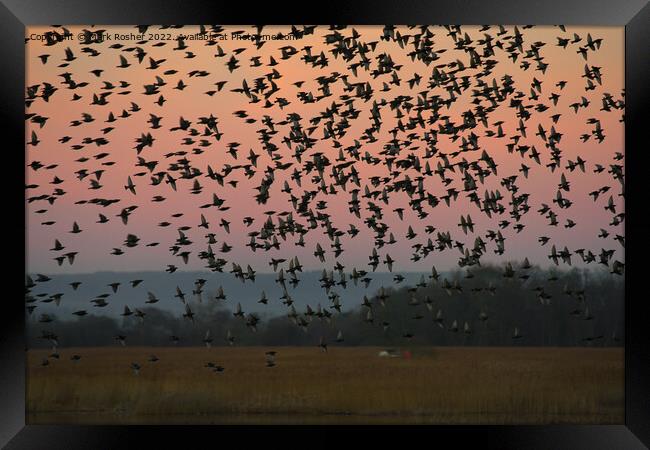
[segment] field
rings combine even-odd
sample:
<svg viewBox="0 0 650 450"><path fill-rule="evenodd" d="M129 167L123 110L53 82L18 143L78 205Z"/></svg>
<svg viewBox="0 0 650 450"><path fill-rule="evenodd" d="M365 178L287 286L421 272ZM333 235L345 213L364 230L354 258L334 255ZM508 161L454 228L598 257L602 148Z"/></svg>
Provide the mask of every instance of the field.
<svg viewBox="0 0 650 450"><path fill-rule="evenodd" d="M49 366L41 366L41 360L51 352L43 350L28 350L27 406L29 423L158 424L204 423L209 424L346 424L384 423L475 424L624 423L624 371L623 348L413 348L411 359L378 357L379 347L335 347L324 353L317 348L297 347L277 348L276 367L266 367L265 348L254 347L180 348L105 348L60 349L60 360L50 360ZM225 367L224 373L216 373L203 366L210 361ZM138 376L130 368L131 362L138 362L142 367ZM83 357L74 363L69 357L76 353ZM151 353L160 359L156 362L147 362Z"/></svg>

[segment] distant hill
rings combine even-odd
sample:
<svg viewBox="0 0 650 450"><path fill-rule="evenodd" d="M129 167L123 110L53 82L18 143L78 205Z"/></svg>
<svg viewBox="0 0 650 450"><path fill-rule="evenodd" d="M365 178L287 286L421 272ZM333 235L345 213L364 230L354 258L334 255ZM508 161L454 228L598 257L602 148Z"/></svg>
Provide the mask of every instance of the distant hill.
<svg viewBox="0 0 650 450"><path fill-rule="evenodd" d="M231 274L200 271L192 272L176 272L171 274L163 272L99 272L84 274L51 275L51 281L40 283L32 290L32 295L36 296L41 293L53 294L60 293L64 294L59 305L37 302L37 313L54 313L62 317L69 316L74 310L85 309L95 314L116 317L123 311L124 306L135 307L154 306L162 310L180 314L184 310L180 299L175 298L177 285L185 293L187 299L196 300L192 293L196 280L201 278L207 280L203 289L202 300L212 299L217 289L222 286L227 299L223 304L227 309L233 310L239 301L244 309L272 315L284 314L286 307L281 302L280 298L283 294L282 288L276 281L277 273L257 273L255 283L248 281L243 283ZM315 306L320 303L324 306L330 303L318 280L321 276L321 272L310 271L299 274L300 283L294 288L287 282L287 290L295 302L296 308L303 308L308 304ZM377 272L368 275L373 279L366 290L362 281L355 285L350 279L345 289L339 286L333 289L341 298L342 310L350 310L361 304L363 295L371 296L380 286L394 286L393 274L385 272ZM94 307L91 300L102 294L111 294L107 299L108 306L100 308ZM423 274L419 273L402 273L405 278L402 284L416 284ZM150 290L161 301L151 305L146 305L147 294ZM257 304L264 290L269 300L267 305ZM121 283L116 294L108 285L116 282ZM131 287L130 280L145 280L135 288ZM76 281L83 283L74 291L70 283Z"/></svg>

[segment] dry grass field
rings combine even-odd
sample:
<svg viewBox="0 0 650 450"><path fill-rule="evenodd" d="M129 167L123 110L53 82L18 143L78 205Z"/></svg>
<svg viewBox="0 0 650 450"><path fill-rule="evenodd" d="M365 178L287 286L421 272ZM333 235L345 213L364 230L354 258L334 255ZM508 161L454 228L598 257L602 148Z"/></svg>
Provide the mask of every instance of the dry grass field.
<svg viewBox="0 0 650 450"><path fill-rule="evenodd" d="M266 368L264 348L106 348L60 349L60 360L50 360L49 366L40 366L49 351L28 350L27 406L29 423L162 424L202 423L221 424L351 424L380 423L479 424L622 423L624 410L624 375L623 348L413 348L411 359L378 357L379 347L334 347L324 354L317 348L292 347L277 348L276 367ZM225 367L224 373L216 373L203 366L210 361ZM129 367L133 361L143 366L138 376ZM70 356L75 353L83 356L79 362L70 361ZM147 362L153 353L160 361Z"/></svg>

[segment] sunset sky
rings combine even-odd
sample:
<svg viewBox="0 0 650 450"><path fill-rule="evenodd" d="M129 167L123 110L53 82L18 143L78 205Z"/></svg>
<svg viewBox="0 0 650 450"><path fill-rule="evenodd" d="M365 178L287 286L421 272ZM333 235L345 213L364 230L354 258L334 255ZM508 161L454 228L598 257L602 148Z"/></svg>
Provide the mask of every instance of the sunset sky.
<svg viewBox="0 0 650 450"><path fill-rule="evenodd" d="M138 33L134 26L66 26L75 38L48 47L42 40L30 39L26 42L27 86L50 84L57 89L47 102L38 96L25 111L49 118L44 127L26 120L26 141L35 130L40 144L26 146L27 184L26 198L48 195L58 188L65 190L51 206L46 200L27 202L27 265L30 273L71 273L101 271L163 270L171 263L183 270L201 269L206 264L195 255L207 248L205 234L216 233L215 253L225 241L234 248L223 258L269 273L269 259L299 257L306 270L324 267L313 254L317 242L325 249L328 270L338 261L346 266L366 269L373 246L373 234L363 222L370 214L363 198L360 220L348 211L349 191L325 196L321 192L312 205L323 199L334 225L345 232L352 223L361 231L357 237L341 236L344 253L335 260L329 240L320 227L305 235L305 248L294 246L299 236L289 236L280 250L251 252L248 233L260 229L268 211L293 211L289 195L281 190L286 179L297 197L302 190L316 188L308 174L303 176L301 189L289 178L297 164L285 171L276 170L269 202L261 206L253 199L266 167L273 164L258 138L264 116L272 117L278 132L272 139L284 157L283 162L296 161L283 141L291 125L277 125L291 113L301 115L303 129L336 101L344 111L344 83L339 79L331 85L332 96L306 105L298 99L299 91L320 95L318 76L347 75L349 83L369 82L373 89L373 100L354 99L354 107L361 112L338 141L343 149L361 141L361 153L380 158L398 120L388 106L381 109L383 126L372 144L360 139L370 125L373 102L408 95L416 105L419 92L449 98L446 89L426 87L435 66L458 60L469 66L468 54L457 49L446 28L430 26L440 58L430 66L409 57L411 41L402 49L396 42L382 40L383 26L354 26L360 41L378 43L370 55L371 71L376 68L378 56L386 52L400 68L400 85L382 93L383 83L391 81L391 74L374 77L360 67L355 76L341 56L335 58L325 36L333 32L324 25L298 40L269 40L258 50L251 41L231 39L233 31L255 32L250 26L227 26L224 32L230 39L216 41L225 55L219 58L217 45L206 45L206 41L185 40L186 50L175 50L178 35L199 32L198 27L170 28L150 27L147 33L170 34L171 40L114 40L84 45L75 37L83 30L106 30L110 33ZM471 131L480 136L479 145L498 163L498 176L487 177L477 193L498 189L505 197L506 208L511 197L499 181L515 174L520 191L528 193L530 210L520 221L526 227L518 234L509 215L487 217L461 193L449 208L442 200L423 221L410 209L406 192L392 192L388 206L376 200L384 209L383 219L398 242L378 250L382 260L387 251L396 262L393 271L429 271L432 264L443 270L458 265L459 249L436 252L417 262L410 261L413 243L426 243L425 226L432 225L471 247L478 235L489 245L482 262L500 262L528 257L532 264L552 265L548 257L552 243L559 249L616 249L615 258L624 262L623 249L612 237L623 234L623 224L611 226L612 213L604 209L611 194L618 213L625 211L620 185L608 172L616 152L624 153L624 128L621 110L601 111L604 92L620 100L624 89L624 29L620 27L537 27L518 30L524 35L524 51L536 42L546 43L539 50L549 68L543 74L534 63L524 71L521 57L514 62L505 51L495 47L495 68L483 81L501 83L502 75L509 74L526 105L546 104L550 109L539 113L531 106L526 135L517 144L535 146L541 155L541 165L506 149L510 136L518 133L519 119L507 100L488 116L489 128L480 124ZM152 147L145 147L139 156L148 161L159 161L153 173L165 170L180 157L165 158L165 154L184 150L194 166L202 170L200 195L189 194L195 180L177 179L177 192L164 182L153 187L147 168L137 167L136 138L150 132L155 139ZM205 176L208 164L217 172L227 165L246 164L250 149L259 155L256 174L249 180L239 171L225 180L238 180L237 186L221 185ZM240 92L244 79L250 87L273 70L280 73L271 107L265 107L265 99L253 104ZM535 134L540 123L548 133L552 125L561 134L562 164L553 173L545 166L551 161L543 140ZM319 141L303 155L303 165L315 152L323 152L334 164L340 152L331 139L323 140L322 120L311 136ZM454 181L446 187L436 173L423 181L427 190L441 198L451 186L463 190L462 176L459 170L445 174ZM187 266L169 251L181 226L189 226L190 258ZM361 178L361 196L370 176L389 176L386 164L370 165L362 160L353 163ZM454 122L462 122L462 113L472 106L472 86L444 113ZM498 223L506 218L512 224L501 231L506 239L504 255L494 255L495 244L484 236L488 230L499 230ZM54 258L62 253L50 251L56 239L77 255L74 264L58 266ZM574 203L569 209L561 209L553 202L563 173L570 183L570 191L562 193ZM601 68L602 84L586 92L585 64ZM220 140L200 135L205 128L197 120L212 115L217 118ZM482 32L479 25L461 27L476 44L488 32L496 43L498 26ZM160 95L144 95L144 85L154 84L158 75L167 83L159 88L166 101L162 107L154 103ZM593 132L588 118L598 118L606 138L601 144L593 136L584 144L579 136ZM452 142L448 135L438 134L438 151L448 155L459 150L460 140ZM181 116L200 132L189 146L184 141L188 132L169 130L178 126ZM308 46L313 56L325 52L329 65L315 68L302 59ZM599 50L589 52L587 62L577 50L587 42L587 35L603 41ZM557 213L558 227L552 227L537 211L545 203ZM464 234L458 226L460 216L469 214L476 224L474 233ZM425 142L417 140L398 156L424 155ZM213 192L226 201L227 211L198 207L212 201ZM91 105L94 96L106 91L104 81L114 85L105 105ZM75 202L94 198L121 199L110 207ZM484 136L496 121L503 121L504 138ZM565 166L579 156L586 161L586 172L567 170ZM481 151L449 157L450 163L480 159ZM125 248L122 243L130 232L142 239L136 248ZM130 205L137 205L125 226L116 215ZM559 47L557 36L572 40L575 32L581 37L580 43ZM569 105L585 96L591 104L575 113ZM26 38L42 35L52 27L28 27ZM534 77L542 83L538 100L529 98ZM76 83L89 83L73 90L63 83L66 71ZM88 189L97 169L103 169L98 190ZM84 138L106 137L108 145L83 144ZM605 186L612 187L594 202L588 193ZM89 113L95 121L71 127L71 122L82 119L82 113ZM290 33L290 27L265 27L263 33ZM150 128L150 113L162 117L160 129ZM240 142L237 159L228 153L228 143ZM226 64L234 53L240 67L231 73ZM427 131L419 128L399 133L398 139L409 141L408 134ZM282 60L284 46L293 46L298 53ZM71 49L75 59L63 68L66 47ZM231 222L229 235L218 225L222 217ZM412 242L404 237L410 224L418 236ZM125 189L129 175L136 186L136 196ZM243 110L256 122L250 123L232 113ZM201 213L208 219L210 229L198 228ZM136 57L135 46L147 51L142 64ZM121 119L122 111L132 109L132 101L141 109ZM163 61L157 69L149 69L149 57ZM420 176L411 167L397 178ZM522 162L531 168L527 179L519 172ZM411 89L408 82L417 73L423 79ZM80 181L75 172L85 168L91 174ZM249 229L241 222L247 215L256 219ZM226 81L222 90L210 96L218 81ZM77 234L69 233L75 220L83 231ZM396 28L403 35L414 34L418 29ZM601 227L611 232L608 239L598 238ZM540 235L552 238L545 247L538 243ZM99 212L108 217L109 223L97 224ZM402 109L404 123L416 112ZM345 36L353 36L352 26L338 31ZM120 69L120 55L125 56L130 66ZM549 98L552 93L561 94L556 107ZM209 72L205 77L188 75L193 70ZM46 167L35 170L28 166L36 160ZM100 52L97 56L81 51L85 46ZM428 161L434 171L439 160L436 155ZM260 57L261 66L251 67L252 57ZM112 248L123 248L124 255L111 255ZM184 90L173 89L181 79L187 85ZM118 118L114 123L106 123L110 111ZM564 228L568 218L577 223L572 229ZM285 98L290 104L281 108L276 99ZM404 207L403 220L392 210ZM164 202L151 202L157 194L166 198ZM211 145L199 148L200 139L206 139ZM93 156L106 152L108 156L97 161ZM555 84L562 80L568 82L562 90ZM555 126L550 116L562 114ZM594 174L595 163L606 169ZM331 183L330 168L326 170L327 184ZM149 242L159 242L158 247L145 247ZM90 71L102 68L99 78ZM268 67L272 56L278 65ZM45 64L39 56L50 55ZM115 127L105 135L101 129ZM172 226L157 226L166 220ZM51 184L56 175L61 183ZM171 68L178 73L164 75ZM296 221L307 223L294 213Z"/></svg>

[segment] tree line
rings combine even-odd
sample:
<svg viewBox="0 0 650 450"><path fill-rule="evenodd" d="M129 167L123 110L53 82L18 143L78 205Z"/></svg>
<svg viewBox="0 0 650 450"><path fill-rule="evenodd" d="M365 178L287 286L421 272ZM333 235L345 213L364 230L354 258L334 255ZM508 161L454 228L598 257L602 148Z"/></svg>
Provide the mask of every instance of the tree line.
<svg viewBox="0 0 650 450"><path fill-rule="evenodd" d="M322 339L330 345L403 347L424 345L447 346L623 346L624 277L610 274L605 270L574 269L566 270L532 268L526 271L519 270L512 276L506 276L502 267L486 266L472 269L471 275L459 269L441 276L436 282L424 274L418 286L395 283L382 294L378 291L363 305L339 313L327 302L321 302L320 315L318 305L310 305L314 314L306 315L304 309L296 309L297 317L254 314L260 319L254 332L246 323L245 318L235 317L231 309L236 299L227 299L228 306L215 300L190 303L195 314L192 321L168 311L154 307L143 308L144 320L132 316L117 318L92 314L82 317L63 320L56 317L52 323L39 323L34 316L28 317L27 336L29 347L51 346L50 336L55 335L61 347L120 345L115 336L126 336L126 346L204 346L207 340L213 346L231 345L226 338L229 333L234 339L234 345L301 346L318 345Z"/></svg>

